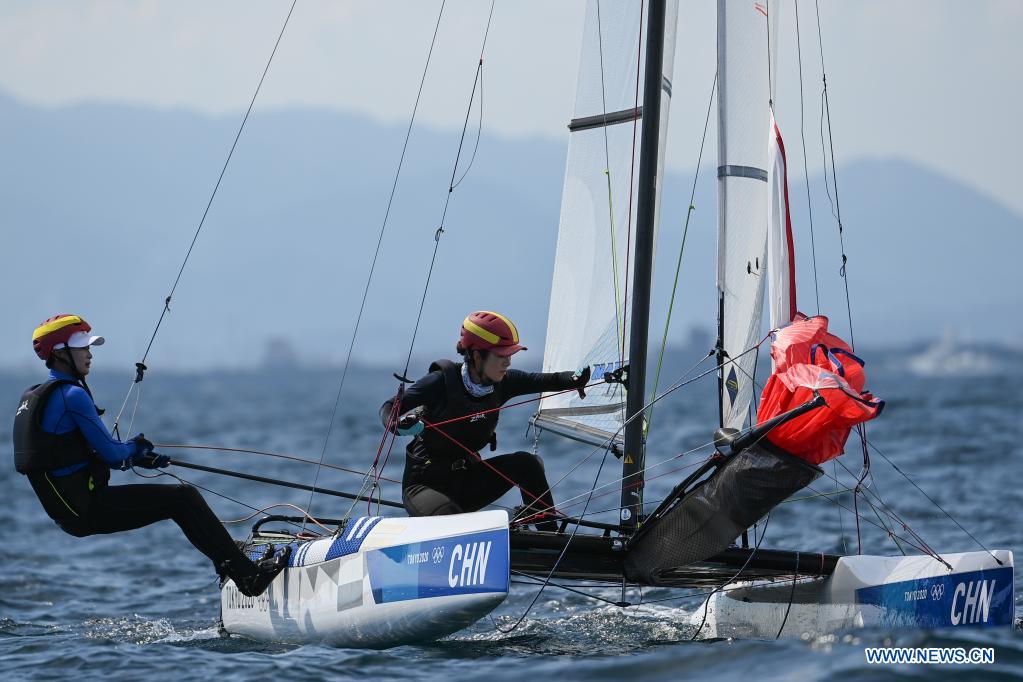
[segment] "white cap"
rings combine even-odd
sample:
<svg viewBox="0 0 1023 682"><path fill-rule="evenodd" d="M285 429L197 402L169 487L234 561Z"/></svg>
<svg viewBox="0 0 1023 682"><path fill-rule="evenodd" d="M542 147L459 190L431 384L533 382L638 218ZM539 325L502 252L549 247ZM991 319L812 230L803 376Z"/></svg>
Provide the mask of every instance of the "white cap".
<svg viewBox="0 0 1023 682"><path fill-rule="evenodd" d="M101 336L93 335L87 332L77 332L71 335L66 345L72 348L83 348L95 345L96 346L105 344L105 338ZM55 344L54 349L64 348L66 344Z"/></svg>

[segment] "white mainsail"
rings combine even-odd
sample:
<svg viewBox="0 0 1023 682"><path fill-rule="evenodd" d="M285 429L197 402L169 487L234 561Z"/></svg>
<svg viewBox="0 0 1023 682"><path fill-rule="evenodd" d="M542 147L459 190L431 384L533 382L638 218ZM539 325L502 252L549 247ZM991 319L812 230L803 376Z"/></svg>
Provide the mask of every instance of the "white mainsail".
<svg viewBox="0 0 1023 682"><path fill-rule="evenodd" d="M741 428L747 416L753 395L756 352L751 350L757 343L761 324L764 281L767 268L768 136L763 121L771 99L768 24L769 12L775 26L776 3L760 3L744 0L718 0L718 255L717 284L721 307L723 361L722 422L725 427Z"/></svg>
<svg viewBox="0 0 1023 682"><path fill-rule="evenodd" d="M569 145L543 363L543 371L560 371L591 365L594 381L628 363L630 328L626 292L631 290L632 271L627 260L632 253L629 225L635 226L640 130L644 122L641 114L643 49L641 35L645 3L635 0L614 2L591 0L587 7L577 89ZM545 396L535 420L536 426L587 442L602 443L614 435L620 444L626 397L621 384L609 384L591 390L584 402L575 392ZM664 46L658 187L663 173L664 130L668 119L678 2L668 2Z"/></svg>

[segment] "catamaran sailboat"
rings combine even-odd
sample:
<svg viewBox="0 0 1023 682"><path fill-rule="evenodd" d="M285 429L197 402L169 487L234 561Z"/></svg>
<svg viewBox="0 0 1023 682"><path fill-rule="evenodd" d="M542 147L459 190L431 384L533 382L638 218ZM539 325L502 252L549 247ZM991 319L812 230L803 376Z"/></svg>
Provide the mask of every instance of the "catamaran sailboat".
<svg viewBox="0 0 1023 682"><path fill-rule="evenodd" d="M501 510L428 518L359 516L337 519L334 534L311 540L271 527L281 516L260 519L246 545L255 557L269 544L292 546L290 565L261 597L244 597L229 580L222 588L222 620L226 631L261 640L326 643L349 647L384 647L437 639L463 629L496 609L508 595L512 574L534 576L538 582L581 581L701 590L705 597L693 623L699 636L770 637L874 625L920 627L1007 626L1013 619L1013 555L1004 550L943 554L917 542L923 553L909 556L848 556L751 546L746 531L778 504L822 475L823 459L840 454L851 431L880 412L881 402L863 390L862 363L845 343L828 332L826 318L800 316L797 311L784 149L771 108L776 2L717 0L718 200L718 340L715 351L720 417L708 460L655 506L644 502L646 415L651 403L646 386L651 277L671 91L677 2L589 1L574 112L569 125L569 147L544 358L544 371L590 365L603 385L584 399L572 391L545 396L533 421L535 428L583 443L622 461L620 515L613 525L561 514L558 532L539 532ZM769 296L774 370L752 416L764 297Z"/></svg>

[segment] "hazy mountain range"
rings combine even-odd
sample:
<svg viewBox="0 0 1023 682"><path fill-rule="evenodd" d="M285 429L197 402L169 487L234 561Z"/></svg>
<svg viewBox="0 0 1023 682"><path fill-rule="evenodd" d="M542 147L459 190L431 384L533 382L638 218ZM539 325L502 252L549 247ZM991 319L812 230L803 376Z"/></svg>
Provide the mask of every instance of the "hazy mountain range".
<svg viewBox="0 0 1023 682"><path fill-rule="evenodd" d="M3 293L0 366L31 365L30 332L40 320L58 312L80 312L108 337L102 363L132 365L145 348L230 148L241 116L210 118L191 112L99 104L44 110L0 95L0 283ZM230 164L149 357L152 367L248 366L261 362L268 344L311 365L345 358L406 130L345 114L311 111L262 112L256 107ZM950 328L959 339L1023 345L1023 298L1015 262L1023 244L1023 219L989 197L929 170L897 159L860 159L842 164L840 130L838 178L856 343L889 347L940 336ZM451 200L414 353L416 360L452 352L461 318L471 309L494 308L516 319L534 362L542 355L567 140L504 139L486 134L485 124L474 163ZM358 360L404 367L459 141L456 133L418 128L413 131L354 352ZM692 327L714 328L715 209L713 164L706 164L700 175L669 342L685 343ZM821 310L831 316L840 335L848 332L837 229L820 174L820 151L811 149L811 190ZM669 172L665 180L651 338L660 341L693 175ZM788 133L801 308L817 312L798 128Z"/></svg>

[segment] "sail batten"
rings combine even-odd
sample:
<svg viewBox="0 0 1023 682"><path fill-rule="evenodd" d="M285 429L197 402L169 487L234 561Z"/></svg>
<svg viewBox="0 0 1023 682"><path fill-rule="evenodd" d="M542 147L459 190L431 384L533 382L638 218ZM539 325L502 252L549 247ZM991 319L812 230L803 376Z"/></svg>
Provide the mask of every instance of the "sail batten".
<svg viewBox="0 0 1023 682"><path fill-rule="evenodd" d="M574 119L569 123L568 128L572 132L614 125L633 121L642 118L642 106L605 114L599 114L578 119Z"/></svg>

